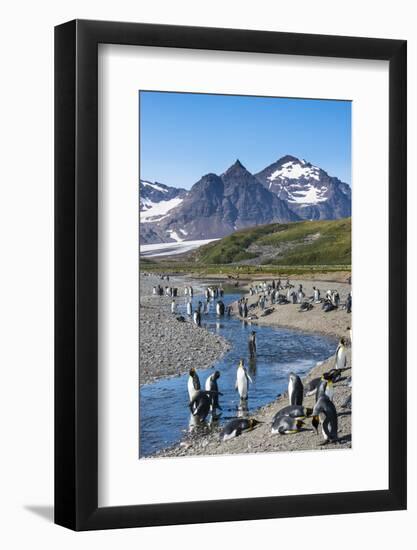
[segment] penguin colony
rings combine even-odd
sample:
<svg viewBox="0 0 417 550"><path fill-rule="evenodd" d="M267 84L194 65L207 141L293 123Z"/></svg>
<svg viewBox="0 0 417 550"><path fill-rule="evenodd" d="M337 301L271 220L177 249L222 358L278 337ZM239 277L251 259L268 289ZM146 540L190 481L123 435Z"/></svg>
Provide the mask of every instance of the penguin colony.
<svg viewBox="0 0 417 550"><path fill-rule="evenodd" d="M333 402L334 396L334 384L342 379L343 372L347 367L347 357L346 340L341 338L335 354L334 367L320 377L311 380L304 386L299 376L294 373L289 373L288 386L288 405L276 412L271 423L271 434L288 435L307 430L314 430L318 435L320 426L323 444L338 442L338 420L336 408ZM325 313L341 307L352 313L352 292L348 294L345 304L341 304L338 290L328 290L323 299L319 289L313 286L313 295L307 298L301 283L296 290L288 279L283 285L280 279L269 284L265 282L249 287L249 296L260 294L257 303L249 305L247 298L241 298L237 303L239 316L244 319L252 320L251 309L260 307L262 317L273 311L272 305L299 304L299 312L311 311L315 304L320 304ZM223 395L219 390L219 379L222 375L217 370L208 376L202 389L197 372L193 367L189 372L187 384L189 401L188 405L191 415L190 430L205 424L210 413L213 423L220 417L222 409L219 398ZM226 423L221 432L221 440L227 441L256 428L261 422L254 418L247 418L247 404L251 385L253 381L246 368L242 358L236 368L235 389L239 396L238 417ZM210 301L215 300L215 311L217 316L231 315L231 305L227 309L223 301L224 292L222 287L211 286L206 288L204 294L205 300L200 301L193 308L193 299L194 291L192 286L185 286L184 291L186 302L186 315L200 328L203 315L209 313ZM159 285L153 288L153 295L172 297L171 313L177 315L177 304L175 299L179 294L177 288ZM257 353L256 332L251 330L248 340L248 350L250 360L255 358ZM304 396L315 396L314 408L303 406ZM351 394L343 404L342 408L351 408ZM352 333L349 326L350 340L352 340ZM186 320L182 315L178 320Z"/></svg>
<svg viewBox="0 0 417 550"><path fill-rule="evenodd" d="M321 377L315 378L304 385L299 376L294 373L289 373L288 384L288 405L277 411L272 419L271 426L271 435L291 435L308 430L316 432L322 438L322 444L338 443L338 414L333 401L335 392L333 385L343 379L343 373L347 368L347 344L345 339L341 338L334 357L334 367L323 373ZM211 411L212 417L218 419L217 411L222 410L218 399L222 394L219 390L218 381L220 377L220 372L216 371L208 376L205 383L205 389L201 390L200 382L195 369L190 369L188 381L189 406L193 420L190 424L193 428L203 424ZM254 429L259 425L263 423L255 418L239 417L231 420L225 425L220 435L222 441L230 440ZM244 404L248 399L250 386L253 382L244 365L242 358L237 366L235 388L239 395L241 401L237 411L248 411ZM303 405L304 397L315 395L315 402L313 408ZM249 336L249 350L253 350L253 342L254 332ZM351 407L351 395L342 406L342 408ZM347 383L352 384L348 379Z"/></svg>
<svg viewBox="0 0 417 550"><path fill-rule="evenodd" d="M260 316L263 317L271 313L276 305L297 304L299 307L298 312L306 312L310 311L315 307L320 307L326 313L343 308L347 313L351 313L352 309L352 293L350 291L343 304L337 289L328 289L322 298L320 289L315 286L312 287L313 294L307 297L302 284L298 284L297 288L288 280L284 283L279 279L267 283L266 281L253 284L249 287L249 296L257 296L257 301L248 305L248 298L241 298L237 304L238 314L242 319L254 320L258 318L251 310L260 309Z"/></svg>

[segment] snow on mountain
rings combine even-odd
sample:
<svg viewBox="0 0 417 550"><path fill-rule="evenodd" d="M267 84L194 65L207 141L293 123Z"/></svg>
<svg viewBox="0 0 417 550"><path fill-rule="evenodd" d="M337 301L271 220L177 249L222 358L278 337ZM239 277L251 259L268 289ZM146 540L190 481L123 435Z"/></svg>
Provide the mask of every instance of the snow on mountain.
<svg viewBox="0 0 417 550"><path fill-rule="evenodd" d="M272 174L266 178L271 182L270 187L272 186L272 182L278 178L282 180L289 178L290 179L311 178L319 180L319 168L311 165L307 164L305 160L302 160L298 162L294 161L290 161L282 164L280 168L272 173Z"/></svg>
<svg viewBox="0 0 417 550"><path fill-rule="evenodd" d="M140 180L139 198L140 204L140 219L141 223L145 223L158 222L164 219L172 209L180 205L187 193L184 189L179 189L155 182L151 182L144 180Z"/></svg>
<svg viewBox="0 0 417 550"><path fill-rule="evenodd" d="M170 187L157 182L140 181L140 244L183 243L223 237L243 228L275 222L283 222L303 220L336 219L351 216L351 187L337 178L329 176L323 169L308 162L290 155L286 155L257 174L251 174L238 160L220 176L212 173L205 175L187 191Z"/></svg>
<svg viewBox="0 0 417 550"><path fill-rule="evenodd" d="M168 200L154 203L151 201L144 200L142 204L143 208L140 213L140 219L141 223L145 223L156 222L160 221L166 217L169 211L178 206L183 202L183 198L177 198L179 197Z"/></svg>
<svg viewBox="0 0 417 550"><path fill-rule="evenodd" d="M288 203L299 204L303 205L315 204L326 201L328 199L324 195L327 190L327 186L323 186L320 188L315 187L310 184L306 186L300 186L299 191L294 185L292 188L292 192L288 194Z"/></svg>
<svg viewBox="0 0 417 550"><path fill-rule="evenodd" d="M351 188L345 183L341 182L338 178L329 176L322 168L315 166L303 159L299 159L290 155L286 155L257 174L257 179L267 188L287 203L289 207L303 219L334 219L351 216Z"/></svg>

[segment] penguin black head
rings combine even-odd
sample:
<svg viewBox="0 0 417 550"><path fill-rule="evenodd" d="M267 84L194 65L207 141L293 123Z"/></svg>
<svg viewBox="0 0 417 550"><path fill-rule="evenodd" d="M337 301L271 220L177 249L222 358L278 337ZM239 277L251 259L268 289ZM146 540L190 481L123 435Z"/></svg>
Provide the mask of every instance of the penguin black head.
<svg viewBox="0 0 417 550"><path fill-rule="evenodd" d="M192 367L189 371L189 375L193 377L196 373L196 371L194 367Z"/></svg>
<svg viewBox="0 0 417 550"><path fill-rule="evenodd" d="M257 334L256 333L254 330L250 333L253 335Z"/></svg>
<svg viewBox="0 0 417 550"><path fill-rule="evenodd" d="M215 379L215 380L219 378L220 377L220 373L217 369L213 374L213 379Z"/></svg>
<svg viewBox="0 0 417 550"><path fill-rule="evenodd" d="M240 360L238 367L242 366L243 368L244 364L244 360L243 358L241 359Z"/></svg>
<svg viewBox="0 0 417 550"><path fill-rule="evenodd" d="M318 415L314 415L312 419L312 425L314 429L318 432L319 421L319 417Z"/></svg>
<svg viewBox="0 0 417 550"><path fill-rule="evenodd" d="M296 421L296 425L297 429L301 429L305 423L301 420L299 419L297 420Z"/></svg>
<svg viewBox="0 0 417 550"><path fill-rule="evenodd" d="M313 409L308 407L305 407L305 413L306 417L308 417L312 415Z"/></svg>
<svg viewBox="0 0 417 550"><path fill-rule="evenodd" d="M340 344L342 345L345 345L346 342L344 337L343 336L340 340Z"/></svg>

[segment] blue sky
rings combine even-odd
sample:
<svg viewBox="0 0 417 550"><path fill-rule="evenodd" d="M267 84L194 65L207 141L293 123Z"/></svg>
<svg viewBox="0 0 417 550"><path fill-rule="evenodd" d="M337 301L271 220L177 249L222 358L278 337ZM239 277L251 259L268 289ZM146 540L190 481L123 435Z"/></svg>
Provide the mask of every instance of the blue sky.
<svg viewBox="0 0 417 550"><path fill-rule="evenodd" d="M287 154L303 158L351 185L351 101L294 99L159 92L146 92L140 91L140 178L160 182L171 186L189 188L205 174L212 172L221 174L238 158L250 172L255 173Z"/></svg>

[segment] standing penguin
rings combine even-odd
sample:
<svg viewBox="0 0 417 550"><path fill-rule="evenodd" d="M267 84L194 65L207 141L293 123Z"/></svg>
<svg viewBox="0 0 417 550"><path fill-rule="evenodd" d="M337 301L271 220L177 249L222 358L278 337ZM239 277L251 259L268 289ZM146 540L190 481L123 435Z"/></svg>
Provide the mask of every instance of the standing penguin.
<svg viewBox="0 0 417 550"><path fill-rule="evenodd" d="M349 327L346 328L348 329L346 329L349 333L350 346L352 346L352 329L349 325Z"/></svg>
<svg viewBox="0 0 417 550"><path fill-rule="evenodd" d="M193 320L195 324L199 327L201 326L201 314L199 310L200 309L196 309L193 314Z"/></svg>
<svg viewBox="0 0 417 550"><path fill-rule="evenodd" d="M248 342L249 351L249 355L252 359L256 354L256 332L254 331L252 331L249 337Z"/></svg>
<svg viewBox="0 0 417 550"><path fill-rule="evenodd" d="M223 301L219 300L216 305L216 314L220 316L222 316L224 315L225 307Z"/></svg>
<svg viewBox="0 0 417 550"><path fill-rule="evenodd" d="M248 400L248 386L249 382L253 383L253 381L247 372L244 366L244 361L245 360L241 359L237 368L237 376L235 386L240 396L241 400Z"/></svg>
<svg viewBox="0 0 417 550"><path fill-rule="evenodd" d="M330 399L326 395L322 395L318 400L313 410L313 417L312 421L313 427L317 430L320 421L322 427L322 432L325 442L333 442L337 441L338 424L336 408Z"/></svg>
<svg viewBox="0 0 417 550"><path fill-rule="evenodd" d="M214 416L217 408L223 410L219 404L218 397L220 394L218 388L217 380L220 376L220 372L216 370L216 371L209 376L206 380L205 385L205 390L209 392L214 392L210 393L211 403L211 409Z"/></svg>
<svg viewBox="0 0 417 550"><path fill-rule="evenodd" d="M349 293L346 300L346 309L347 313L351 313L352 309L352 292L349 292Z"/></svg>
<svg viewBox="0 0 417 550"><path fill-rule="evenodd" d="M332 401L333 401L334 393L334 388L332 380L328 376L324 375L323 375L317 388L316 393L316 403L320 398L321 396L325 395Z"/></svg>
<svg viewBox="0 0 417 550"><path fill-rule="evenodd" d="M208 414L210 410L211 399L210 395L203 391L198 391L194 393L194 397L190 400L189 407L194 417L197 417L200 422L204 422L204 421Z"/></svg>
<svg viewBox="0 0 417 550"><path fill-rule="evenodd" d="M194 367L192 367L189 372L189 376L187 386L189 397L190 402L194 399L195 395L200 391L201 387L199 378L197 373Z"/></svg>
<svg viewBox="0 0 417 550"><path fill-rule="evenodd" d="M193 302L189 301L188 300L186 308L187 310L187 314L188 316L192 316L192 303Z"/></svg>
<svg viewBox="0 0 417 550"><path fill-rule="evenodd" d="M335 368L338 369L342 370L346 368L347 360L347 351L345 338L342 337L339 342L335 355Z"/></svg>
<svg viewBox="0 0 417 550"><path fill-rule="evenodd" d="M314 286L313 285L314 295L314 302L318 303L319 301L320 303L320 290Z"/></svg>
<svg viewBox="0 0 417 550"><path fill-rule="evenodd" d="M247 318L248 314L248 304L246 299L243 304L243 317L246 318Z"/></svg>
<svg viewBox="0 0 417 550"><path fill-rule="evenodd" d="M289 380L288 388L289 404L292 405L302 405L303 399L303 395L304 391L302 382L299 376L293 373L289 373Z"/></svg>
<svg viewBox="0 0 417 550"><path fill-rule="evenodd" d="M171 303L171 312L172 314L176 314L176 309L177 309L175 300L173 299Z"/></svg>

